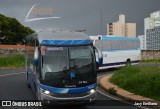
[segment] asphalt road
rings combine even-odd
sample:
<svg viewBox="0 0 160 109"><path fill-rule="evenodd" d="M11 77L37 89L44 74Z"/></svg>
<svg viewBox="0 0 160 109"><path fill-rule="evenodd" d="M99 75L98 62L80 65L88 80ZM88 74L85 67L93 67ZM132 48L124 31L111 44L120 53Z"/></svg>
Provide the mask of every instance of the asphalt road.
<svg viewBox="0 0 160 109"><path fill-rule="evenodd" d="M25 69L23 68L19 69L0 69L0 100L35 100L35 97L32 91L32 90L27 87L26 80ZM125 102L121 100L115 100L116 98L111 96L107 94L101 90L99 88L97 96L97 100L106 101L107 105L99 106L101 105L95 104L94 106L76 107L63 107L65 109L70 109L74 108L81 109L122 109L141 109L140 107L136 107ZM116 69L114 69L110 70L102 71L98 73L98 77L100 77L106 74L115 72ZM18 109L16 108L25 109L23 108L27 109L30 107L0 107L0 109ZM29 108L40 109L46 109L46 107L31 107ZM60 107L51 107L54 109L58 109L56 108L62 109L62 107L58 108Z"/></svg>

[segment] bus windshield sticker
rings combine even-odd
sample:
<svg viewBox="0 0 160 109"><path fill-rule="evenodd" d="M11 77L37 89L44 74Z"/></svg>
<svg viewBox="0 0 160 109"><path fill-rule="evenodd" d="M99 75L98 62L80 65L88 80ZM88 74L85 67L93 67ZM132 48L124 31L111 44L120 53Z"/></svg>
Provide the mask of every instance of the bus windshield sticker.
<svg viewBox="0 0 160 109"><path fill-rule="evenodd" d="M48 46L47 51L63 51L64 50L63 47L49 47Z"/></svg>

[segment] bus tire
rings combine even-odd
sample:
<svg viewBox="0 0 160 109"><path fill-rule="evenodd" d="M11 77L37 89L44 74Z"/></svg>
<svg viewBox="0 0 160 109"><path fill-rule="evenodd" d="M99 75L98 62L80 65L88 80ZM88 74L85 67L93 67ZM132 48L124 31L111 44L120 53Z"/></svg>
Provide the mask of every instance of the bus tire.
<svg viewBox="0 0 160 109"><path fill-rule="evenodd" d="M30 88L31 88L31 87L28 81L28 71L27 74L27 87Z"/></svg>
<svg viewBox="0 0 160 109"><path fill-rule="evenodd" d="M130 59L127 59L126 64L126 66L131 66L131 62Z"/></svg>

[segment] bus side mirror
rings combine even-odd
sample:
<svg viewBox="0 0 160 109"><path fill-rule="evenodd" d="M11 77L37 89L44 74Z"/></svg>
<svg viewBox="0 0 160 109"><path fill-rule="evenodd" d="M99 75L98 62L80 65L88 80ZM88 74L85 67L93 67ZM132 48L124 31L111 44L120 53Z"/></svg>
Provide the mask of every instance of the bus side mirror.
<svg viewBox="0 0 160 109"><path fill-rule="evenodd" d="M95 59L98 61L99 65L102 65L103 63L103 55L101 50L95 47L93 48L95 48L95 52L99 53L98 54L98 59Z"/></svg>
<svg viewBox="0 0 160 109"><path fill-rule="evenodd" d="M37 67L38 63L38 58L39 52L38 51L38 47L35 48L34 57L34 65L36 65Z"/></svg>

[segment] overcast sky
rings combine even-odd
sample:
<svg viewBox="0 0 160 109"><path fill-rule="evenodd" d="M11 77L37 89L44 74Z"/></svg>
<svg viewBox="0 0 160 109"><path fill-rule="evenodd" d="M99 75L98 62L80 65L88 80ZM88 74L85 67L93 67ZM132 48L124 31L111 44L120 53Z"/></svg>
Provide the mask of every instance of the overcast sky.
<svg viewBox="0 0 160 109"><path fill-rule="evenodd" d="M0 13L5 15L8 16L17 18L21 23L34 29L41 29L56 28L72 30L86 29L88 34L91 35L97 35L101 34L101 13L103 13L103 27L102 34L106 34L106 23L112 22L118 20L118 14L122 14L126 15L126 22L135 23L137 24L137 35L144 34L144 18L149 17L150 13L154 12L155 11L160 10L160 0L0 0ZM58 17L62 17L59 19L55 19L45 20L30 22L24 22L26 16L28 12L34 4L39 4L34 7L37 8L41 8L39 9L46 8L44 9L52 8L53 10L53 16ZM30 17L34 17L32 16L30 15Z"/></svg>

